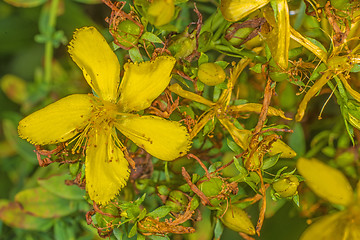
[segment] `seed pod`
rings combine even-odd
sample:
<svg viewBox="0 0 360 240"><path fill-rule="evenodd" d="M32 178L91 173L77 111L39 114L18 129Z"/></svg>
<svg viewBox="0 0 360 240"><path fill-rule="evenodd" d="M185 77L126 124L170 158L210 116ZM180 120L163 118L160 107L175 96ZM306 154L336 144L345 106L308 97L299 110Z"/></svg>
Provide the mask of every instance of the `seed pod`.
<svg viewBox="0 0 360 240"><path fill-rule="evenodd" d="M170 206L172 208L172 212L179 212L185 210L187 206L188 202L188 198L182 192L177 190L174 190L170 192L169 197L166 201L165 205L168 206Z"/></svg>
<svg viewBox="0 0 360 240"><path fill-rule="evenodd" d="M255 229L253 224L245 211L238 207L233 205L229 205L229 207L223 216L223 217L219 219L222 221L225 226L234 231L239 232L245 233L250 235L254 235L255 233Z"/></svg>
<svg viewBox="0 0 360 240"><path fill-rule="evenodd" d="M131 47L136 46L140 37L141 30L139 26L137 24L130 20L126 20L121 22L120 22L118 26L117 27L117 31L114 35L118 43L119 44L123 46L128 48Z"/></svg>
<svg viewBox="0 0 360 240"><path fill-rule="evenodd" d="M290 176L286 176L278 180L272 184L273 189L279 194L279 196L284 198L293 196L297 194L297 188L299 184L299 181L297 177L293 175L288 175Z"/></svg>
<svg viewBox="0 0 360 240"><path fill-rule="evenodd" d="M221 200L221 199L216 198L222 191L222 190L226 188L226 185L221 178L216 177L212 178L209 180L205 177L197 181L199 182L198 187L205 195L207 197L210 199L210 203L214 206L218 206L220 204Z"/></svg>
<svg viewBox="0 0 360 240"><path fill-rule="evenodd" d="M231 35L231 38L229 39L226 37L226 38L230 44L236 46L241 44L248 36L254 29L252 28L247 28L249 27L243 28L239 28L236 32L232 34L232 33L235 29L234 28L234 24L228 28L226 32L226 36L230 35Z"/></svg>
<svg viewBox="0 0 360 240"><path fill-rule="evenodd" d="M115 217L104 215L103 215L100 213L96 213L95 218L97 222L97 226L106 230L104 231L108 231L112 230L113 226L121 221L121 218L117 216L119 216L119 209L113 204L109 204L105 206L100 208L100 209L102 212L110 214L114 216Z"/></svg>
<svg viewBox="0 0 360 240"><path fill-rule="evenodd" d="M200 65L198 71L198 76L199 80L209 86L214 86L221 83L225 81L226 75L224 71L218 64L214 63L204 63Z"/></svg>

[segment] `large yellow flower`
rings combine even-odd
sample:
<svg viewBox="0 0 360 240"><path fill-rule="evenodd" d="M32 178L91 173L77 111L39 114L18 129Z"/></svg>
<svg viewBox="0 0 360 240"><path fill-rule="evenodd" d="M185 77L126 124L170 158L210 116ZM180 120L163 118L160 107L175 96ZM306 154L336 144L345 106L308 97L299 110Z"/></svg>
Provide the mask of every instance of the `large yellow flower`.
<svg viewBox="0 0 360 240"><path fill-rule="evenodd" d="M76 141L72 150L77 151L86 144L86 158L85 162L86 176L86 189L91 199L97 203L104 204L111 200L126 183L129 176L129 165L123 154L124 147L117 136L118 131L157 158L168 161L173 160L185 154L188 150L190 143L190 139L185 127L178 123L154 116L140 116L132 112L140 111L150 106L153 100L160 95L169 83L171 78L170 74L176 60L172 57L158 57L154 61L141 63L129 63L124 66L125 72L120 85L120 66L117 58L101 34L93 27L84 27L76 31L72 40L69 45L68 50L73 60L82 70L86 80L96 94L74 94L63 98L32 114L20 121L18 128L19 136L33 144L42 145Z"/></svg>

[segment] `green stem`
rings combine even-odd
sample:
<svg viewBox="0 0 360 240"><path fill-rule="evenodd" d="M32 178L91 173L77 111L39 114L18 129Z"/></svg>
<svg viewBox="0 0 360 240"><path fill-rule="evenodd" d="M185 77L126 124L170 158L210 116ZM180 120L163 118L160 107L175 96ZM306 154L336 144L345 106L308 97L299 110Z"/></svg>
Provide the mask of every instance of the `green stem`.
<svg viewBox="0 0 360 240"><path fill-rule="evenodd" d="M47 40L45 44L44 68L44 81L46 85L50 85L49 84L51 80L52 67L53 49L53 35L55 31L56 20L56 16L59 3L59 0L52 0L51 2L49 16L49 20L47 28L47 32L48 36Z"/></svg>

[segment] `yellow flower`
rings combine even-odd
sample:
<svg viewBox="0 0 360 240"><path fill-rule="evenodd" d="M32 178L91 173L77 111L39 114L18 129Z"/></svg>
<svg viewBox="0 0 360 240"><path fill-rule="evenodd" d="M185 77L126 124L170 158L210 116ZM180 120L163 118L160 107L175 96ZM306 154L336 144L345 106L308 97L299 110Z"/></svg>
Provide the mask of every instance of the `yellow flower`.
<svg viewBox="0 0 360 240"><path fill-rule="evenodd" d="M340 171L329 166L316 159L310 159L300 158L297 163L297 168L303 177L304 177L307 184L317 195L332 203L344 206L345 210L337 212L324 216L309 226L301 236L300 240L311 240L315 239L320 240L335 240L340 239L345 240L356 239L360 239L360 201L359 196L360 184L358 182L357 193L358 195L357 200L354 196L352 187L344 175Z"/></svg>
<svg viewBox="0 0 360 240"><path fill-rule="evenodd" d="M42 145L76 141L72 151L79 151L82 146L86 145L85 171L86 175L86 189L91 199L100 204L105 204L113 198L126 183L129 176L129 165L123 154L125 148L117 136L119 132L157 158L168 161L173 160L183 155L188 151L190 144L190 139L185 127L178 123L154 116L140 116L131 112L139 111L149 107L154 99L160 95L169 83L171 78L170 74L176 60L172 57L158 57L154 61L141 63L129 63L124 66L124 75L120 85L120 66L117 58L101 34L93 27L84 27L76 31L72 40L69 45L68 50L72 58L82 71L86 80L97 96L82 94L74 94L66 97L32 114L20 121L18 128L19 136L33 144Z"/></svg>

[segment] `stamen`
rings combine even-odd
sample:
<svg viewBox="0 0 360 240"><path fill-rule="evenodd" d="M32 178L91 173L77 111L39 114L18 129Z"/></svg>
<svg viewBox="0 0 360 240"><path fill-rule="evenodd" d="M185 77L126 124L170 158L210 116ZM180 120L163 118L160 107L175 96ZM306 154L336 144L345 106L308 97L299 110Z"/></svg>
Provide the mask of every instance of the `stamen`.
<svg viewBox="0 0 360 240"><path fill-rule="evenodd" d="M125 133L128 135L131 135L136 137L142 140L147 141L151 143L152 142L150 138L146 137L145 135L138 132L134 130L130 130L126 128L125 128L120 124L115 124L116 128L119 129L120 132Z"/></svg>
<svg viewBox="0 0 360 240"><path fill-rule="evenodd" d="M69 144L73 142L73 141L77 139L77 140L74 146L71 151L72 151L72 154L79 153L80 153L80 149L84 144L84 140L86 140L87 134L90 128L90 124L88 124L82 132L76 137L72 139L69 143Z"/></svg>

